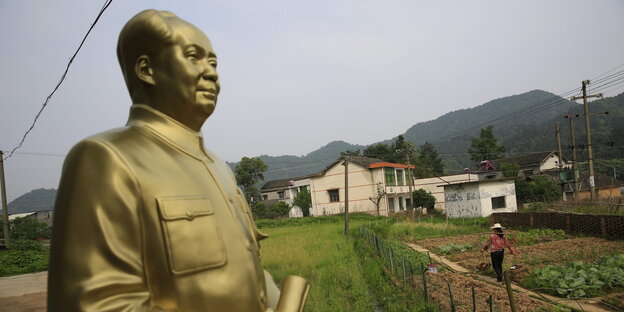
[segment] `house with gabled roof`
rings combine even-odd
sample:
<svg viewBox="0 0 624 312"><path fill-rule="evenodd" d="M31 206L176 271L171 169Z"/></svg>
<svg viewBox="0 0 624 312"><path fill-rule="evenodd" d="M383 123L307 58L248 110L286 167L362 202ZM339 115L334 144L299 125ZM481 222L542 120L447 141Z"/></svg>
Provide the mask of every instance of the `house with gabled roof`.
<svg viewBox="0 0 624 312"><path fill-rule="evenodd" d="M406 209L410 206L411 197L409 191L409 183L408 165L395 163L390 163L380 159L357 156L341 156L320 172L316 174L309 175L312 204L311 214L316 216L336 214L344 212L345 206L345 160L348 161L348 179L349 211L377 214L377 204L373 201L381 194L379 202L379 214L384 215ZM414 169L412 164L409 168Z"/></svg>
<svg viewBox="0 0 624 312"><path fill-rule="evenodd" d="M479 170L478 172L480 180L494 179L498 179L503 177L501 169L503 165L507 163L512 164L517 164L519 167L519 176L524 178L545 173L546 172L559 169L560 163L563 169L567 169L571 167L571 164L565 158L560 156L558 152L553 150L551 151L528 153L512 157L488 161L493 170Z"/></svg>

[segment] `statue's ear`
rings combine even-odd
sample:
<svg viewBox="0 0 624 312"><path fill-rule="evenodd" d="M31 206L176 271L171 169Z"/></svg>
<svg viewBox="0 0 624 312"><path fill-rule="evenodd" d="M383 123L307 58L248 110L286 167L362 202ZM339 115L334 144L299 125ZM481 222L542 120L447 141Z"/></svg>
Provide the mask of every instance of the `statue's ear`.
<svg viewBox="0 0 624 312"><path fill-rule="evenodd" d="M135 65L135 73L140 80L150 85L155 85L155 81L153 75L153 71L150 64L150 57L146 55L142 55L137 58Z"/></svg>

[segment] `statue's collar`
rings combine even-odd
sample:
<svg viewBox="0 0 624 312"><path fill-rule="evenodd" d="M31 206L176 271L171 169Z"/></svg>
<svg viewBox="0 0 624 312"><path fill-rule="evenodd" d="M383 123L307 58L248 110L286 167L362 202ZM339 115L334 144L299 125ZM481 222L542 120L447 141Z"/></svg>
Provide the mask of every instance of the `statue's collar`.
<svg viewBox="0 0 624 312"><path fill-rule="evenodd" d="M130 111L129 119L127 125L132 126L138 126L146 128L165 141L193 157L201 159L210 158L204 148L202 134L191 129L165 114L147 105L141 104L133 104Z"/></svg>

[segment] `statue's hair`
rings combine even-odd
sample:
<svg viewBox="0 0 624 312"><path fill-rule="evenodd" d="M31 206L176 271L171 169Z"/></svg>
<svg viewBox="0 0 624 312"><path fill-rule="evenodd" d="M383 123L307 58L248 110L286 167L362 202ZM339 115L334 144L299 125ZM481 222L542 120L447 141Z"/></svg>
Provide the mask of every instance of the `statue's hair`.
<svg viewBox="0 0 624 312"><path fill-rule="evenodd" d="M165 47L174 44L174 32L170 21L180 19L171 12L149 9L138 13L127 22L121 31L118 39L117 54L123 75L130 93L137 87L140 82L134 73L134 68L137 58L142 55L146 55L153 57Z"/></svg>

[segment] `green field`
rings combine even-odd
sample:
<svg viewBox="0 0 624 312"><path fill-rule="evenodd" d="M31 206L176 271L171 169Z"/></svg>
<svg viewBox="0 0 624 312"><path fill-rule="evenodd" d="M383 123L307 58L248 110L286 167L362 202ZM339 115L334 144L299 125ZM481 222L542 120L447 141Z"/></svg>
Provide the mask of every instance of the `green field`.
<svg viewBox="0 0 624 312"><path fill-rule="evenodd" d="M278 283L287 275L298 275L307 279L312 286L306 303L306 311L375 311L375 303L373 297L369 293L366 282L361 272L358 258L351 240L344 237L342 233L343 228L341 223L317 224L290 227L263 229L265 233L269 234L270 238L261 242L261 249L263 264Z"/></svg>

